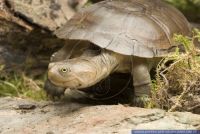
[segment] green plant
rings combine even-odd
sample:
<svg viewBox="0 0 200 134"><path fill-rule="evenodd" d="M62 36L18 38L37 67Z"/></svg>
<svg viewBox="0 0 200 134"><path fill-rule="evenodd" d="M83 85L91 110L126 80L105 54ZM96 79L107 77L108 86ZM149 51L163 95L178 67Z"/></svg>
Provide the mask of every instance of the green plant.
<svg viewBox="0 0 200 134"><path fill-rule="evenodd" d="M7 74L3 76L1 74L0 83L0 97L3 97L8 96L13 97L28 98L36 100L47 100L46 95L43 89L43 80L34 80L28 77L23 74L11 73L12 74Z"/></svg>

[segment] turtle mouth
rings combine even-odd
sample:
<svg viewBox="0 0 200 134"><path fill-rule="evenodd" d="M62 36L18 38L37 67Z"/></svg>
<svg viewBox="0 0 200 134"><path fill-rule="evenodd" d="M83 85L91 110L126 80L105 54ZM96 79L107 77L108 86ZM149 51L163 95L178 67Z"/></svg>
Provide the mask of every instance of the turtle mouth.
<svg viewBox="0 0 200 134"><path fill-rule="evenodd" d="M58 86L62 86L63 87L68 88L70 87L66 86L68 82L69 83L73 81L75 81L75 79L71 79L66 81L61 81L49 79L52 83Z"/></svg>
<svg viewBox="0 0 200 134"><path fill-rule="evenodd" d="M76 78L64 79L66 78L58 77L59 75L51 73L48 73L48 79L54 84L58 86L67 87L64 85L68 85L65 83L69 83L73 81L76 81Z"/></svg>

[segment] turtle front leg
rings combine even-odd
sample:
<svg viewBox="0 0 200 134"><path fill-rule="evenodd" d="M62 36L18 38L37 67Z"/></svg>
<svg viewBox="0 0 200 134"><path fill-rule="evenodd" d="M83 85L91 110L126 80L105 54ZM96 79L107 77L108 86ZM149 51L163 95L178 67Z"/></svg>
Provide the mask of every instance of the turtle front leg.
<svg viewBox="0 0 200 134"><path fill-rule="evenodd" d="M147 102L149 102L150 98L151 90L151 84L150 69L146 59L135 57L133 57L132 70L133 81L134 91L134 97L132 103L133 106L144 107Z"/></svg>
<svg viewBox="0 0 200 134"><path fill-rule="evenodd" d="M47 96L49 96L51 100L56 100L56 98L60 98L63 94L64 96L65 88L55 86L55 85L50 82L50 80L46 80L44 87L45 92L46 90Z"/></svg>

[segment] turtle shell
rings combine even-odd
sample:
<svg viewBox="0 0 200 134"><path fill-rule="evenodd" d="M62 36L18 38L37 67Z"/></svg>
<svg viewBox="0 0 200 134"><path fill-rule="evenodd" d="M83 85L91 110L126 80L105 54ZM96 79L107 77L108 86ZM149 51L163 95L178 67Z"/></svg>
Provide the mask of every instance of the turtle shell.
<svg viewBox="0 0 200 134"><path fill-rule="evenodd" d="M64 39L87 40L103 48L125 55L131 55L148 58L157 57L163 56L168 53L170 48L172 48L177 45L173 41L173 36L176 32L178 34L189 35L191 31L190 26L187 20L178 10L171 6L165 3L160 0L108 0L101 2L97 3L84 9L79 12L62 27L54 32L58 37Z"/></svg>

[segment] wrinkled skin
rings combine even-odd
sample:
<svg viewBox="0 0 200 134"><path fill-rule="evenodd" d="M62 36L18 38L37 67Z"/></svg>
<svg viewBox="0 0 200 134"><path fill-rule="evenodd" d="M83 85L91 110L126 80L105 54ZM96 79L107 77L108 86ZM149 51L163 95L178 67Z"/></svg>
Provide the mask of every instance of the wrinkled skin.
<svg viewBox="0 0 200 134"><path fill-rule="evenodd" d="M68 88L73 89L83 89L94 85L107 77L112 73L116 72L125 73L132 73L135 96L131 104L137 106L143 107L149 101L149 97L151 93L151 80L149 72L153 66L155 59L145 59L137 57L121 55L107 50L102 50L101 54L87 54L92 52L91 51L87 52L81 56L77 58L67 59L63 61L53 62L49 64L48 77L49 81L54 85L58 87ZM53 96L60 92L53 92L47 90L47 94L48 93ZM65 93L64 92L59 93Z"/></svg>

